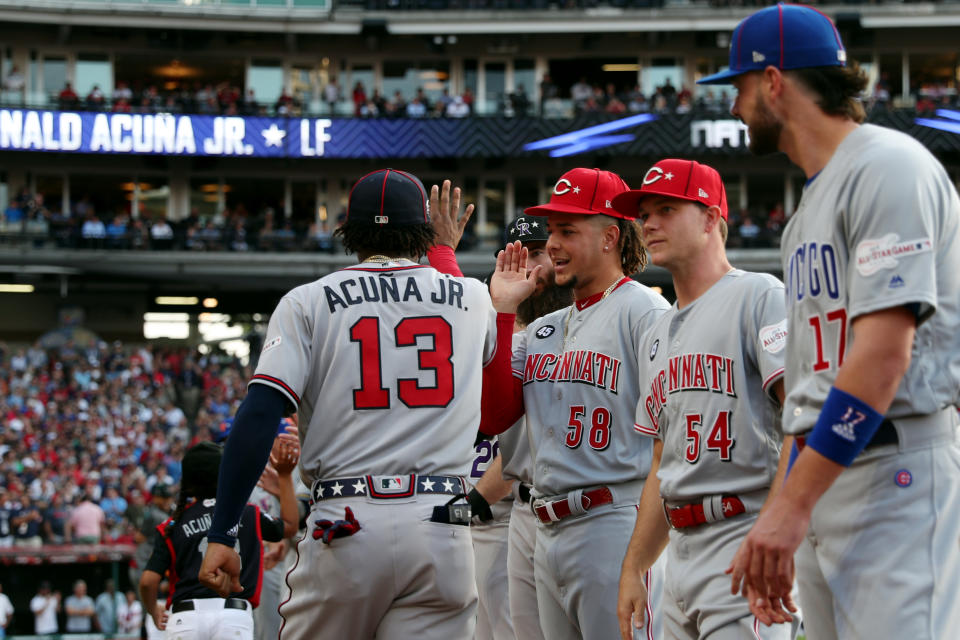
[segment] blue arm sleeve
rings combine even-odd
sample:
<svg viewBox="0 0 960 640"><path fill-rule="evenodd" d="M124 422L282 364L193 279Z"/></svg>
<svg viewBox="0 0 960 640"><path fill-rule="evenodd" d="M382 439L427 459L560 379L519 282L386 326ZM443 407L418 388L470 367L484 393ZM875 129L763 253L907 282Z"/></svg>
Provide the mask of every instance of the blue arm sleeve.
<svg viewBox="0 0 960 640"><path fill-rule="evenodd" d="M212 524L208 533L208 541L233 546L236 539L236 528L248 499L268 460L277 432L277 426L284 412L287 400L280 391L261 384L252 384L236 415L225 447L219 474L217 500Z"/></svg>

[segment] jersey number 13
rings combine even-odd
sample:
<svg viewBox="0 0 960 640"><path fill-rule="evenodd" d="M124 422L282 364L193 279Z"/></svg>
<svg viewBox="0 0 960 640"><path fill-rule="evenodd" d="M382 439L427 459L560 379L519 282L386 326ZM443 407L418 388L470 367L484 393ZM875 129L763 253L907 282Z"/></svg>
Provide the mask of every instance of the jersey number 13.
<svg viewBox="0 0 960 640"><path fill-rule="evenodd" d="M395 381L398 397L403 404L410 408L447 406L454 396L452 326L441 316L404 317L394 328L394 343L397 349L417 346L417 338L423 336L431 338L433 343L432 348L417 349L419 371L433 371L436 383L432 386L422 386L417 378L400 378ZM354 409L390 409L390 390L383 385L382 372L383 347L380 334L380 321L379 317L365 316L356 322L350 329L350 341L359 344L361 387L353 390Z"/></svg>

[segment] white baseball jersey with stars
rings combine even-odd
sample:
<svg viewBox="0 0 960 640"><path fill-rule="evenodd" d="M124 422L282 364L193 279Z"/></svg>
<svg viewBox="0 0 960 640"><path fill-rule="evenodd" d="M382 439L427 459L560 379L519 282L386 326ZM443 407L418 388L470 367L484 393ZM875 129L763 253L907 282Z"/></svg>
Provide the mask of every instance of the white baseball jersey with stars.
<svg viewBox="0 0 960 640"><path fill-rule="evenodd" d="M644 478L652 460L652 444L636 437L632 425L639 394L638 350L642 335L669 306L664 298L638 282L625 278L606 298L561 309L536 320L527 327L522 340L516 342L513 357L513 374L522 380L526 420L534 464L533 483L539 495L557 495L582 487L629 482Z"/></svg>
<svg viewBox="0 0 960 640"><path fill-rule="evenodd" d="M904 305L916 305L919 320L911 360L886 417L892 419L933 413L960 400L960 203L956 191L942 165L916 140L905 134L872 125L861 125L844 139L826 166L805 190L798 209L785 227L782 246L790 334L787 342L786 357L784 429L791 434L810 431L854 337L850 333L851 320L863 314Z"/></svg>
<svg viewBox="0 0 960 640"><path fill-rule="evenodd" d="M250 384L265 384L281 391L300 413L301 469L306 485L317 479L372 474L418 473L468 475L472 458L472 446L479 424L482 365L492 358L496 344L495 312L485 286L476 279L452 277L403 259L385 263L365 263L343 269L287 293L271 317L259 363Z"/></svg>
<svg viewBox="0 0 960 640"><path fill-rule="evenodd" d="M641 359L650 365L641 367L643 395L637 407L635 429L642 434L664 440L664 448L658 473L661 495L671 501L693 501L708 495L744 493L768 488L776 472L782 436L779 408L770 395L773 384L783 376L786 327L783 284L773 276L733 269L699 297L681 310L675 305L645 335L640 349Z"/></svg>

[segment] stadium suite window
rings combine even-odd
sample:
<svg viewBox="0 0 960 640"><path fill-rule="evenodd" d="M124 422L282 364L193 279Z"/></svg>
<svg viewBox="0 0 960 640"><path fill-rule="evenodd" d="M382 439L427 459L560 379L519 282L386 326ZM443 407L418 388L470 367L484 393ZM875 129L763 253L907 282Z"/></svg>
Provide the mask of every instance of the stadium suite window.
<svg viewBox="0 0 960 640"><path fill-rule="evenodd" d="M77 58L75 66L75 78L74 89L81 99L85 98L96 85L106 96L111 96L113 88L113 66L109 56L105 55L80 53Z"/></svg>
<svg viewBox="0 0 960 640"><path fill-rule="evenodd" d="M652 96L658 87L664 86L668 79L675 90L679 91L683 84L684 67L681 61L674 58L653 58L649 66L643 68L641 74L641 89L645 96Z"/></svg>
<svg viewBox="0 0 960 640"><path fill-rule="evenodd" d="M281 61L253 60L248 67L246 87L254 89L258 102L274 104L281 95L284 87L284 73Z"/></svg>
<svg viewBox="0 0 960 640"><path fill-rule="evenodd" d="M448 87L449 71L449 65L448 61L426 62L396 61L383 61L383 95L386 99L391 100L397 90L407 100L412 99L416 94L417 88L422 88L428 99L435 100L441 96L443 89Z"/></svg>
<svg viewBox="0 0 960 640"><path fill-rule="evenodd" d="M43 55L39 60L31 61L31 65L32 71L39 67L39 76L42 82L41 88L34 84L33 87L34 91L42 90L48 96L56 100L60 92L64 89L67 78L67 62L66 57L55 55Z"/></svg>

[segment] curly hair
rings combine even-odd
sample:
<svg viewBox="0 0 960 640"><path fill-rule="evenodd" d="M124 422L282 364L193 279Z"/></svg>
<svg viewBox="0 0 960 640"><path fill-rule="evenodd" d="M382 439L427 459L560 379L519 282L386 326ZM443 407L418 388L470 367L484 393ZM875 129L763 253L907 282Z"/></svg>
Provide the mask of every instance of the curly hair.
<svg viewBox="0 0 960 640"><path fill-rule="evenodd" d="M380 228L374 225L362 223L354 223L348 221L334 231L333 236L341 238L346 253L362 253L381 254L391 257L410 257L418 259L426 254L428 249L435 244L436 236L434 229L430 224L407 225L394 228Z"/></svg>
<svg viewBox="0 0 960 640"><path fill-rule="evenodd" d="M621 261L623 273L628 276L644 270L647 264L647 256L639 226L636 221L617 218L617 224L620 230L620 237Z"/></svg>
<svg viewBox="0 0 960 640"><path fill-rule="evenodd" d="M795 78L798 82L817 96L816 102L825 114L835 116L845 116L858 123L864 123L866 115L862 100L862 95L868 84L868 76L856 61L851 61L846 67L832 66L803 68L786 72Z"/></svg>

